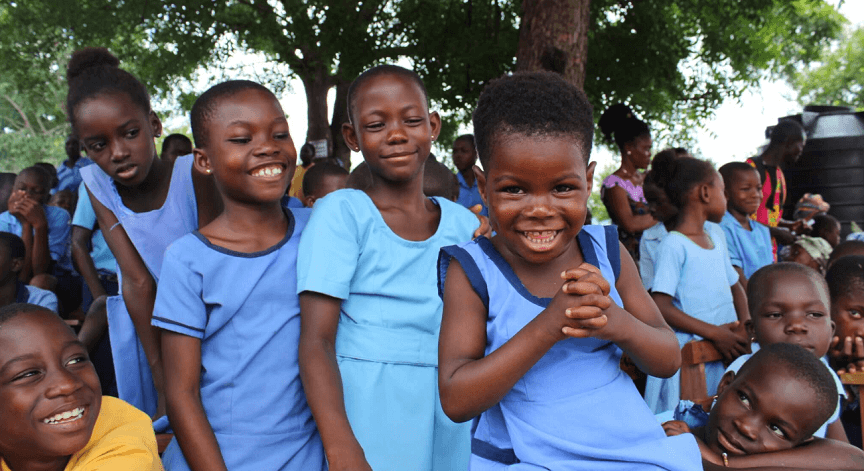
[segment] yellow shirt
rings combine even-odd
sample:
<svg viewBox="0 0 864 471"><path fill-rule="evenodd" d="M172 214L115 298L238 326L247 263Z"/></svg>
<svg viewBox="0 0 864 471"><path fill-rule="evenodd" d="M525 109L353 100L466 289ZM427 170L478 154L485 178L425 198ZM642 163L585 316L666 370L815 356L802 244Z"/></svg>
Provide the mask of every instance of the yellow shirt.
<svg viewBox="0 0 864 471"><path fill-rule="evenodd" d="M295 172L291 182L290 187L288 192L289 196L295 197L302 200L303 198L302 186L303 178L306 172L312 165L307 168L305 168L300 165L298 165L295 170Z"/></svg>
<svg viewBox="0 0 864 471"><path fill-rule="evenodd" d="M64 471L159 471L163 469L157 450L157 446L151 420L147 415L125 402L113 397L103 396L100 413L89 441L83 449L73 455ZM4 461L0 460L0 470L10 471Z"/></svg>

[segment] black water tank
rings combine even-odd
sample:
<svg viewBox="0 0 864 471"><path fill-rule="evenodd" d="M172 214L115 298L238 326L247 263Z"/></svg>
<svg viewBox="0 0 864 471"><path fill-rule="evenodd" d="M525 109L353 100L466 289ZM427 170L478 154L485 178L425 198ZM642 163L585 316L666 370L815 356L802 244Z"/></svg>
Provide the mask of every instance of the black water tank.
<svg viewBox="0 0 864 471"><path fill-rule="evenodd" d="M850 222L854 221L864 229L864 114L846 107L816 106L805 106L803 113L783 118L796 120L804 126L808 137L803 153L796 163L784 169L788 191L784 213L785 219L792 219L795 204L806 193L819 193L831 206L829 213L841 221L843 238L850 232Z"/></svg>

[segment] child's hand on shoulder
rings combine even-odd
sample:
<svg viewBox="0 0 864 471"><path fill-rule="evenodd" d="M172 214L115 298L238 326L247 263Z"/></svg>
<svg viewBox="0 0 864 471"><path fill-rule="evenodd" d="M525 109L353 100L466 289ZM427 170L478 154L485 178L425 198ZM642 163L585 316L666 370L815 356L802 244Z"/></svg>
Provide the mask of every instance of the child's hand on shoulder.
<svg viewBox="0 0 864 471"><path fill-rule="evenodd" d="M607 326L609 320L605 312L613 303L608 295L610 291L610 285L601 275L599 269L587 263L583 263L578 268L568 270L561 275L565 282L544 312L549 317L557 332L556 339L561 340L569 336L578 338L595 337L599 330Z"/></svg>

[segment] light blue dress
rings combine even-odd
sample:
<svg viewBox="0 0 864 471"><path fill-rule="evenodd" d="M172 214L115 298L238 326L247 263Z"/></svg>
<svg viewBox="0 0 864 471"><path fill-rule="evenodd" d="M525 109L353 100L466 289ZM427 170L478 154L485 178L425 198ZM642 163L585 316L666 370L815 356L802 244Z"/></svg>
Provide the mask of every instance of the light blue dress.
<svg viewBox="0 0 864 471"><path fill-rule="evenodd" d="M470 208L478 204L482 205L481 215L488 216L488 210L481 197L476 180L472 186L469 186L460 172L457 172L456 175L459 186L459 194L456 202L466 208Z"/></svg>
<svg viewBox="0 0 864 471"><path fill-rule="evenodd" d="M643 286L647 291L651 291L653 282L655 265L658 251L660 244L668 232L663 222L659 222L643 232L639 244L640 255L639 264L639 271Z"/></svg>
<svg viewBox="0 0 864 471"><path fill-rule="evenodd" d="M771 238L768 227L756 221L750 221L751 230L745 229L732 214L727 211L723 217L720 224L725 233L728 250L732 265L742 268L744 275L748 279L759 269L774 262Z"/></svg>
<svg viewBox="0 0 864 471"><path fill-rule="evenodd" d="M674 306L691 316L713 325L720 325L737 321L737 316L730 287L738 281L739 276L732 266L726 246L724 233L718 224L707 223L705 227L713 245L713 249L704 249L684 235L674 230L660 243L655 269L652 291L672 295ZM655 414L674 409L680 400L680 373L676 373L672 378L647 377L645 399ZM724 371L723 363L719 361L705 364L707 389L709 396L714 394ZM702 339L694 334L676 331L680 347L689 342Z"/></svg>
<svg viewBox="0 0 864 471"><path fill-rule="evenodd" d="M165 251L169 244L198 228L198 214L192 178L192 154L177 159L173 168L168 194L162 207L152 211L137 213L127 208L123 203L112 179L96 165L90 165L79 170L89 192L116 216L153 278L158 282ZM156 414L157 398L148 362L122 297L122 272L119 272L121 295L107 299L107 308L110 339L115 366L119 397L149 415ZM108 231L114 228L104 228Z"/></svg>
<svg viewBox="0 0 864 471"><path fill-rule="evenodd" d="M342 299L335 349L343 384L347 417L371 467L377 471L394 470L465 470L470 452L470 424L455 424L442 412L437 385L437 363L438 337L443 305L436 288L436 261L441 247L470 240L478 224L477 217L459 205L441 198L431 198L442 209L437 232L425 241L408 241L394 234L370 198L362 191L345 189L336 191L317 201L310 221L301 239L298 266L298 292L311 291Z"/></svg>
<svg viewBox="0 0 864 471"><path fill-rule="evenodd" d="M297 246L311 211L305 209L285 210L289 218L289 228L283 240L269 249L253 253L239 253L214 245L196 231L177 240L166 251L152 322L155 327L201 339L201 401L229 470L326 470L322 445L304 393L299 374L298 351L300 328L300 309L296 292ZM165 451L163 461L166 471L189 470L188 466L175 437Z"/></svg>
<svg viewBox="0 0 864 471"><path fill-rule="evenodd" d="M551 470L688 470L701 469L701 457L695 439L690 435L667 437L628 376L619 367L621 352L614 343L594 338L579 339L571 338L557 342L516 384L499 403L475 418L470 470ZM482 237L470 243L443 249L439 269L439 283L442 287L451 258L459 262L475 291L488 309L485 355L488 355L503 345L541 312L553 299L535 297L527 290L509 265L488 239ZM610 296L618 306L623 304L614 284L620 266L618 236L614 226L584 226L578 237L585 261L598 267L612 286Z"/></svg>

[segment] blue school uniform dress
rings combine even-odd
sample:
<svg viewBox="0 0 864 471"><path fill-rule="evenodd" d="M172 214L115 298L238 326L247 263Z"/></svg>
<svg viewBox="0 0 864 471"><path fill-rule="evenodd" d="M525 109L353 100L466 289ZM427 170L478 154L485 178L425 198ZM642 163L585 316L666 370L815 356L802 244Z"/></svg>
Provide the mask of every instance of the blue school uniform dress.
<svg viewBox="0 0 864 471"><path fill-rule="evenodd" d="M655 265L658 250L661 242L668 232L665 226L661 221L650 228L643 231L639 248L640 252L639 267L640 276L642 281L643 286L648 292L652 289Z"/></svg>
<svg viewBox="0 0 864 471"><path fill-rule="evenodd" d="M727 211L723 217L720 224L725 234L730 258L733 265L742 268L745 276L748 280L758 269L773 263L773 248L768 227L756 221L750 220L751 230L745 229L735 217Z"/></svg>
<svg viewBox="0 0 864 471"><path fill-rule="evenodd" d="M37 305L48 309L56 313L58 312L58 300L55 294L50 291L33 286L27 285L20 281L16 281L16 303L28 303Z"/></svg>
<svg viewBox="0 0 864 471"><path fill-rule="evenodd" d="M300 310L296 291L297 247L310 210L285 210L289 218L289 228L283 240L269 249L253 253L238 253L213 244L196 231L177 240L166 251L152 322L154 326L201 340L201 401L229 470L326 470L322 445L303 390L299 373L298 348L300 329ZM189 468L175 437L162 456L166 471L185 470Z"/></svg>
<svg viewBox="0 0 864 471"><path fill-rule="evenodd" d="M66 165L69 161L67 160L57 166L57 174L58 184L56 188L52 189L51 194L55 193L62 190L69 190L73 192L77 192L82 180L80 173L80 169L93 164L94 163L90 158L82 157L75 162L71 168Z"/></svg>
<svg viewBox="0 0 864 471"><path fill-rule="evenodd" d="M436 289L436 261L441 247L470 240L479 222L474 215L457 204L438 197L430 198L440 207L441 215L436 233L424 241L406 241L391 230L370 198L362 190L342 189L316 201L314 212L301 240L298 265L298 292L311 291L342 299L335 349L342 380L347 417L371 467L376 470L463 470L467 468L470 451L470 425L453 423L441 409L437 383L438 337L443 306Z"/></svg>
<svg viewBox="0 0 864 471"><path fill-rule="evenodd" d="M137 213L127 208L123 203L112 179L95 164L81 169L81 176L89 192L103 205L115 215L153 277L158 283L164 253L169 244L198 227L198 214L192 178L192 154L176 159L173 169L168 194L162 207L152 211ZM107 299L107 310L110 339L115 368L119 398L131 404L149 415L155 414L157 399L148 362L122 297L122 271L120 277L121 294ZM114 228L104 228L108 231Z"/></svg>
<svg viewBox="0 0 864 471"><path fill-rule="evenodd" d="M470 208L478 204L482 205L481 215L488 216L488 210L482 200L476 181L474 182L473 186L469 186L460 172L456 173L459 186L459 194L456 202L466 208Z"/></svg>
<svg viewBox="0 0 864 471"><path fill-rule="evenodd" d="M676 231L670 232L660 244L655 269L652 291L673 296L673 305L692 317L714 325L719 325L735 322L737 318L730 287L738 281L739 276L732 266L726 246L724 233L718 224L708 223L705 228L713 245L712 249L704 249L684 235ZM680 400L680 372L669 378L647 377L645 399L653 412L658 413L674 409ZM724 372L722 362L718 361L705 364L707 391L709 395L713 395ZM676 331L676 336L681 347L688 342L702 339L694 334Z"/></svg>
<svg viewBox="0 0 864 471"><path fill-rule="evenodd" d="M521 470L643 470L647 469L686 470L701 469L701 457L695 439L690 435L667 437L628 376L619 367L621 352L614 343L594 338L577 339L571 338L558 342L521 378L500 402L475 418L470 470L506 469ZM527 290L509 265L488 239L481 237L474 241L442 249L439 265L439 286L442 290L450 260L455 259L460 263L474 290L488 309L485 355L489 355L503 345L548 306L552 298L537 298ZM614 286L620 266L617 230L612 226L584 226L578 239L585 261L598 267L611 285L610 297L620 306L624 304Z"/></svg>

